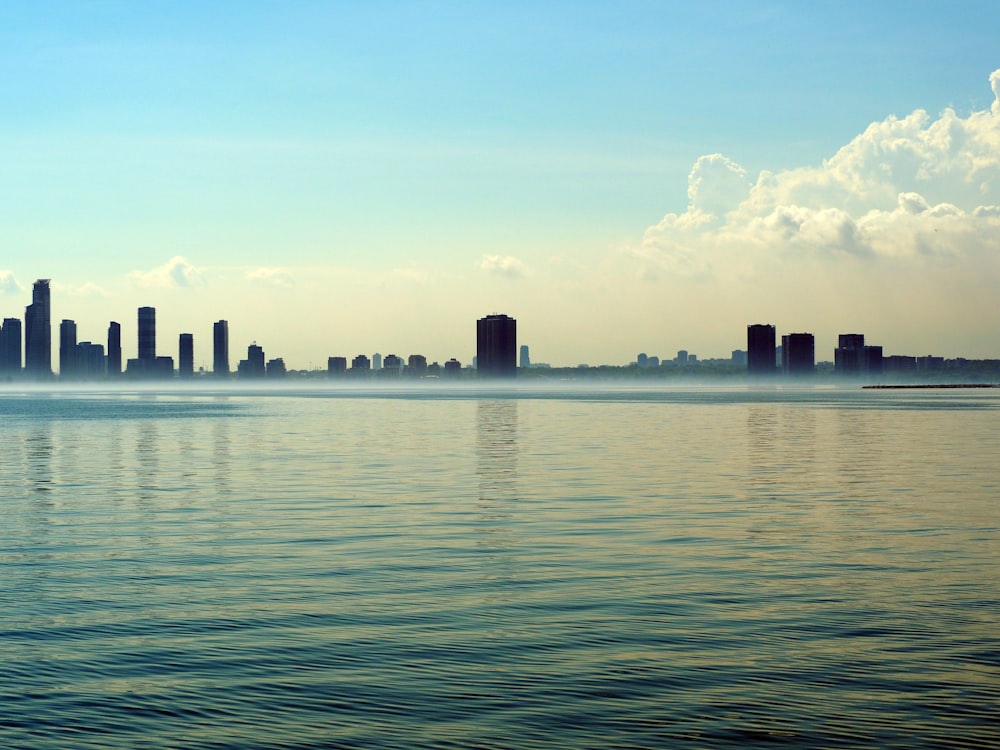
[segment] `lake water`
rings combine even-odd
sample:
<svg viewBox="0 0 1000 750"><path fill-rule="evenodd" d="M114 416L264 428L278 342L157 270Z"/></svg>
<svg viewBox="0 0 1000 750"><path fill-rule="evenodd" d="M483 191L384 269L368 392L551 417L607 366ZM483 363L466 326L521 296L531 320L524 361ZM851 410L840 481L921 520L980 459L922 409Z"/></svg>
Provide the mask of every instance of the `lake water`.
<svg viewBox="0 0 1000 750"><path fill-rule="evenodd" d="M521 385L507 390L387 389L132 393L0 391L0 747L11 748L487 748L1000 747L1000 391L865 391L853 389L651 388L537 388Z"/></svg>

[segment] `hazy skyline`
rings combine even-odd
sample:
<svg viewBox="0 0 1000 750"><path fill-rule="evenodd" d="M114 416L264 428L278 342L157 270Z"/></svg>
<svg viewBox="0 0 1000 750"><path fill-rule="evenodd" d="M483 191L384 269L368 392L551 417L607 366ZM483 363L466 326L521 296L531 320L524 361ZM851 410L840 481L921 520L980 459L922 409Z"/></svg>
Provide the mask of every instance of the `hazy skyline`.
<svg viewBox="0 0 1000 750"><path fill-rule="evenodd" d="M0 317L22 317L35 278L52 278L52 321L75 319L80 340L103 342L110 319L122 322L123 357L135 357L137 307L156 307L158 351L175 357L179 332L195 334L195 365L211 366L213 321L230 320L230 352L239 355L253 339L292 368L325 367L326 356L378 352L469 362L475 351L474 321L494 311L513 315L534 360L560 365L630 362L640 350L666 358L685 348L706 359L744 348L747 323L772 323L780 333L814 332L817 360L831 359L838 332L860 332L891 354L1000 357L996 299L1000 283L1000 58L995 43L1000 7L990 3L763 4L563 3L502 7L445 2L291 3L46 2L0 9L3 115L0 119Z"/></svg>

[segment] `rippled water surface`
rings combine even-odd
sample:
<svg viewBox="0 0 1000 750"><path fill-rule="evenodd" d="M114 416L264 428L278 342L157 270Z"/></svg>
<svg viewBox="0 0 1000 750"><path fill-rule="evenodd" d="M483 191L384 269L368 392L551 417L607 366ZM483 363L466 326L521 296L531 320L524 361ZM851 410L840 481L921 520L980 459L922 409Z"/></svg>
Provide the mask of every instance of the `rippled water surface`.
<svg viewBox="0 0 1000 750"><path fill-rule="evenodd" d="M0 392L0 746L7 748L441 748L980 747L1000 745L1000 395L993 391L913 391L700 389L450 390L113 394Z"/></svg>

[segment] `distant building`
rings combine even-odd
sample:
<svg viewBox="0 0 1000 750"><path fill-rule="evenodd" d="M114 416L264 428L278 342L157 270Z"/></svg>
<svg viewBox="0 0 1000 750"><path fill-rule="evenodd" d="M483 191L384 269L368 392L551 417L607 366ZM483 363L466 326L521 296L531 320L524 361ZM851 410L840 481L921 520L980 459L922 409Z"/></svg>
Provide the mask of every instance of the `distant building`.
<svg viewBox="0 0 1000 750"><path fill-rule="evenodd" d="M645 353L639 353L636 359L636 363L637 367L642 368L647 367L648 361L648 355Z"/></svg>
<svg viewBox="0 0 1000 750"><path fill-rule="evenodd" d="M660 367L660 360L658 356L652 355L647 358L646 367L653 369Z"/></svg>
<svg viewBox="0 0 1000 750"><path fill-rule="evenodd" d="M520 360L519 364L522 369L527 369L531 367L530 355L529 350L529 346L525 344L520 346Z"/></svg>
<svg viewBox="0 0 1000 750"><path fill-rule="evenodd" d="M350 372L353 377L361 377L369 375L371 371L371 365L369 357L363 354L360 354L352 359Z"/></svg>
<svg viewBox="0 0 1000 750"><path fill-rule="evenodd" d="M193 334L189 333L181 333L179 336L179 346L178 375L183 378L188 377L192 377L194 373L194 363Z"/></svg>
<svg viewBox="0 0 1000 750"><path fill-rule="evenodd" d="M342 376L346 373L347 365L347 361L345 357L339 356L328 357L328 368L327 372L329 377L338 377Z"/></svg>
<svg viewBox="0 0 1000 750"><path fill-rule="evenodd" d="M0 377L8 378L20 375L22 364L22 324L19 318L5 318L0 329Z"/></svg>
<svg viewBox="0 0 1000 750"><path fill-rule="evenodd" d="M477 321L477 368L479 377L495 377L506 378L515 377L517 372L516 361L516 320L504 314L491 314Z"/></svg>
<svg viewBox="0 0 1000 750"><path fill-rule="evenodd" d="M386 377L397 377L401 375L403 371L403 362L402 358L394 354L387 354L382 363L382 370L380 374Z"/></svg>
<svg viewBox="0 0 1000 750"><path fill-rule="evenodd" d="M266 362L266 376L270 378L279 378L287 376L287 370L284 362L282 358L274 358Z"/></svg>
<svg viewBox="0 0 1000 750"><path fill-rule="evenodd" d="M454 358L452 358L444 363L444 376L452 378L460 377L462 368L461 362Z"/></svg>
<svg viewBox="0 0 1000 750"><path fill-rule="evenodd" d="M253 342L248 348L245 371L241 374L247 377L264 377L266 373L265 356L264 350Z"/></svg>
<svg viewBox="0 0 1000 750"><path fill-rule="evenodd" d="M813 333L793 333L782 336L782 370L785 375L792 376L810 375L815 374L815 346Z"/></svg>
<svg viewBox="0 0 1000 750"><path fill-rule="evenodd" d="M107 335L107 344L106 367L107 374L111 377L119 376L122 371L121 328L120 323L112 321L109 324Z"/></svg>
<svg viewBox="0 0 1000 750"><path fill-rule="evenodd" d="M383 366L382 357L381 353L373 353L371 360L371 369L375 371L381 370Z"/></svg>
<svg viewBox="0 0 1000 750"><path fill-rule="evenodd" d="M103 345L84 341L76 344L75 370L78 377L85 380L91 380L101 378L106 374L106 358Z"/></svg>
<svg viewBox="0 0 1000 750"><path fill-rule="evenodd" d="M138 360L147 363L147 367L151 370L156 359L156 312L154 307L139 307L138 312Z"/></svg>
<svg viewBox="0 0 1000 750"><path fill-rule="evenodd" d="M77 340L77 326L73 320L63 319L60 324L59 353L59 368L60 378L67 379L73 378L76 374Z"/></svg>
<svg viewBox="0 0 1000 750"><path fill-rule="evenodd" d="M767 324L753 324L747 326L747 370L749 375L774 375L776 367L776 351L775 326Z"/></svg>
<svg viewBox="0 0 1000 750"><path fill-rule="evenodd" d="M161 379L168 379L173 377L174 373L174 361L171 356L156 356L152 365L152 376Z"/></svg>
<svg viewBox="0 0 1000 750"><path fill-rule="evenodd" d="M224 320L217 320L213 326L213 375L223 377L230 375L229 354L229 340L228 321Z"/></svg>
<svg viewBox="0 0 1000 750"><path fill-rule="evenodd" d="M674 360L676 364L680 366L684 366L688 364L688 360L689 354L687 350L679 350Z"/></svg>
<svg viewBox="0 0 1000 750"><path fill-rule="evenodd" d="M865 339L864 334L839 334L838 339L838 345L834 353L835 372L839 375L860 375L864 368L864 357Z"/></svg>
<svg viewBox="0 0 1000 750"><path fill-rule="evenodd" d="M24 329L25 339L25 373L31 376L45 378L52 375L51 358L50 279L39 279L33 284L32 303L26 308Z"/></svg>
<svg viewBox="0 0 1000 750"><path fill-rule="evenodd" d="M423 377L427 374L428 366L426 356L418 354L413 354L408 357L406 368L406 372L409 376L419 378Z"/></svg>
<svg viewBox="0 0 1000 750"><path fill-rule="evenodd" d="M747 367L747 352L743 350L732 350L730 361L734 366L743 367Z"/></svg>

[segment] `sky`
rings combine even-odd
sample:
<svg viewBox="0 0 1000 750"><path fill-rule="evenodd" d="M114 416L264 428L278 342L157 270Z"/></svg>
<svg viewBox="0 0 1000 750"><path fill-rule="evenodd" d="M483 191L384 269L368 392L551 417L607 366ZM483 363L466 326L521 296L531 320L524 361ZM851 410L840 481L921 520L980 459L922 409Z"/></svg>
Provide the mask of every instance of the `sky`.
<svg viewBox="0 0 1000 750"><path fill-rule="evenodd" d="M327 356L378 352L472 361L476 319L496 311L512 315L535 363L627 364L640 352L669 358L682 348L708 359L746 348L746 325L771 322L779 333L814 332L818 359L831 359L837 333L858 332L890 354L1000 358L1000 45L1000 4L992 2L565 2L186 2L182 0L46 2L0 4L0 316L23 318L34 279L52 279L52 319L75 319L80 340L104 341L109 320L121 321L124 357L135 356L137 307L157 307L158 354L176 355L178 333L194 333L196 366L210 367L212 321L228 319L232 361L253 341L292 368L325 368Z"/></svg>

